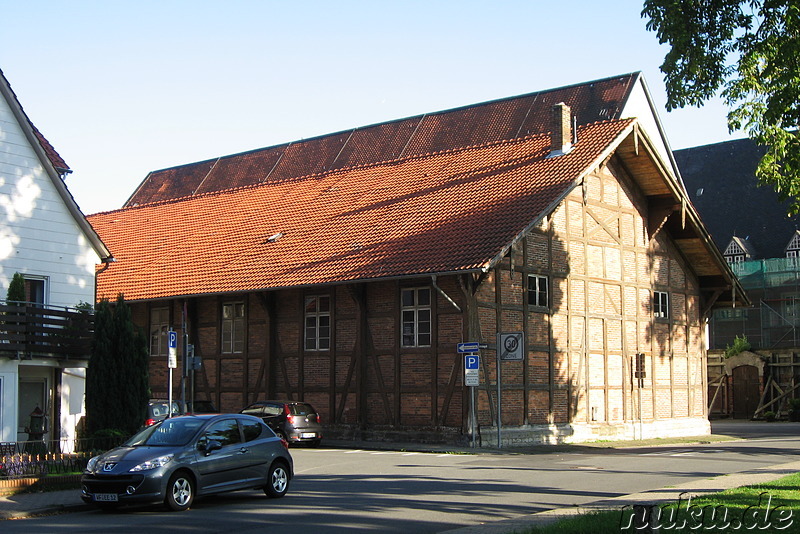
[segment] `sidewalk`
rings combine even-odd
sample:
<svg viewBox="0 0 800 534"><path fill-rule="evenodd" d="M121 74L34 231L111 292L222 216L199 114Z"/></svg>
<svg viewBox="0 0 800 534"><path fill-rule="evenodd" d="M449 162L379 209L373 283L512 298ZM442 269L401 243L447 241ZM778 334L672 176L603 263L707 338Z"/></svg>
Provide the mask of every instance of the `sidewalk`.
<svg viewBox="0 0 800 534"><path fill-rule="evenodd" d="M519 518L494 522L451 530L448 534L505 534L524 528L551 523L559 519L584 513L597 509L620 509L624 506L639 503L658 504L666 502L677 501L681 493L686 492L696 495L720 492L731 488L761 483L777 479L800 471L800 460L789 463L706 479L691 482L680 485L594 502L582 507L559 508ZM13 519L91 509L80 499L80 489L0 496L0 520ZM530 453L530 450L510 449L497 450L487 449L466 449L434 445L349 442L325 443L330 447L414 451L418 452L467 451L482 453Z"/></svg>

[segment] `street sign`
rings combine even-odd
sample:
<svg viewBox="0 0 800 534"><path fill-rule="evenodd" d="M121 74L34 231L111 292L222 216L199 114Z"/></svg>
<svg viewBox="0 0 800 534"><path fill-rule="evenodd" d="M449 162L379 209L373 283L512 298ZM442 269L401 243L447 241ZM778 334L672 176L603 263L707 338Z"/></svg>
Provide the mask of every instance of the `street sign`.
<svg viewBox="0 0 800 534"><path fill-rule="evenodd" d="M168 333L168 368L173 369L177 368L177 347L178 337L176 331L170 330Z"/></svg>
<svg viewBox="0 0 800 534"><path fill-rule="evenodd" d="M457 349L459 353L474 353L478 352L479 348L479 342L467 342L463 343L457 343Z"/></svg>
<svg viewBox="0 0 800 534"><path fill-rule="evenodd" d="M465 370L465 379L464 384L467 386L474 387L479 386L479 372L480 356L477 354L465 354L464 360Z"/></svg>
<svg viewBox="0 0 800 534"><path fill-rule="evenodd" d="M505 361L520 361L524 360L524 353L523 332L515 332L513 333L499 333L497 336L497 348L500 358L498 359Z"/></svg>

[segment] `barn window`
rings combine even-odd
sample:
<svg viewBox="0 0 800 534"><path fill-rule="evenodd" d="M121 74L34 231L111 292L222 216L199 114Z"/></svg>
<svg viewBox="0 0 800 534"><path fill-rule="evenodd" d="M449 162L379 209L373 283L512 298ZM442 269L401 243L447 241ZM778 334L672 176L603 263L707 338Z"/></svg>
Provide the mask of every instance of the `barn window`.
<svg viewBox="0 0 800 534"><path fill-rule="evenodd" d="M669 310L669 294L666 292L654 291L653 300L653 310L655 318L667 319L670 317Z"/></svg>
<svg viewBox="0 0 800 534"><path fill-rule="evenodd" d="M311 351L321 351L330 349L330 296L308 296L305 300L305 349Z"/></svg>
<svg viewBox="0 0 800 534"><path fill-rule="evenodd" d="M240 353L244 351L245 329L245 307L243 302L234 302L232 303L224 303L222 307L222 353Z"/></svg>
<svg viewBox="0 0 800 534"><path fill-rule="evenodd" d="M169 307L159 307L157 308L152 308L150 312L150 356L168 356L168 350L169 313Z"/></svg>
<svg viewBox="0 0 800 534"><path fill-rule="evenodd" d="M549 303L548 278L549 277L536 275L528 275L528 287L527 291L528 295L528 304L531 306L544 307L548 307Z"/></svg>
<svg viewBox="0 0 800 534"><path fill-rule="evenodd" d="M407 347L431 346L431 292L429 287L401 289L401 314L402 346Z"/></svg>

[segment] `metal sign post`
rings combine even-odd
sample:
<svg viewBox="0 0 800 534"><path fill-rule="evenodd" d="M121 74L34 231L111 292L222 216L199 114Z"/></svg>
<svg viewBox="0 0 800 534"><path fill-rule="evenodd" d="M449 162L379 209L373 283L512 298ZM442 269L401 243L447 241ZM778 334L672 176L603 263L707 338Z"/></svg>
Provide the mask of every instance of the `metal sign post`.
<svg viewBox="0 0 800 534"><path fill-rule="evenodd" d="M470 388L470 423L471 445L474 449L476 445L476 423L477 419L476 414L475 389L479 384L479 376L480 356L477 354L480 344L476 342L457 343L457 349L459 353L464 354L464 385Z"/></svg>
<svg viewBox="0 0 800 534"><path fill-rule="evenodd" d="M172 417L172 393L173 369L177 368L177 341L178 339L177 332L173 330L168 330L168 380L169 384L168 389L168 413L167 417Z"/></svg>
<svg viewBox="0 0 800 534"><path fill-rule="evenodd" d="M496 355L497 391L497 444L498 448L502 448L502 419L501 415L502 397L501 361L520 361L524 360L524 340L522 332L515 332L511 333L497 333Z"/></svg>
<svg viewBox="0 0 800 534"><path fill-rule="evenodd" d="M474 449L475 445L476 424L475 401L475 387L479 386L479 376L480 356L476 353L466 353L464 357L464 368L465 372L464 385L470 387L470 423L471 445Z"/></svg>

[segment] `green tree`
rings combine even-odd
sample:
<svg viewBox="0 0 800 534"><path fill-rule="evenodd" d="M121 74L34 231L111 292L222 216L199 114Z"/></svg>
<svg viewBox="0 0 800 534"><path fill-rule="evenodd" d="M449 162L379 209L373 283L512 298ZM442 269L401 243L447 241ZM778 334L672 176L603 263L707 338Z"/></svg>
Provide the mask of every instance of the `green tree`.
<svg viewBox="0 0 800 534"><path fill-rule="evenodd" d="M671 46L661 67L666 85L668 110L690 105L699 106L719 92L729 107L728 126L730 131L743 130L757 143L768 148L756 172L762 184L772 184L781 200L789 201L789 214L800 214L800 139L797 134L800 115L800 2L794 0L645 0L642 16L648 19L647 29L656 32L660 43Z"/></svg>
<svg viewBox="0 0 800 534"><path fill-rule="evenodd" d="M14 304L26 302L25 291L25 286L24 277L19 272L15 272L9 285L7 293L6 302L9 304Z"/></svg>
<svg viewBox="0 0 800 534"><path fill-rule="evenodd" d="M135 432L144 422L149 394L148 383L148 360L146 340L143 334L132 322L130 309L121 294L113 307L107 300L97 304L95 315L95 330L91 357L87 371L86 396L87 429L90 436L101 430L119 430L127 434Z"/></svg>

